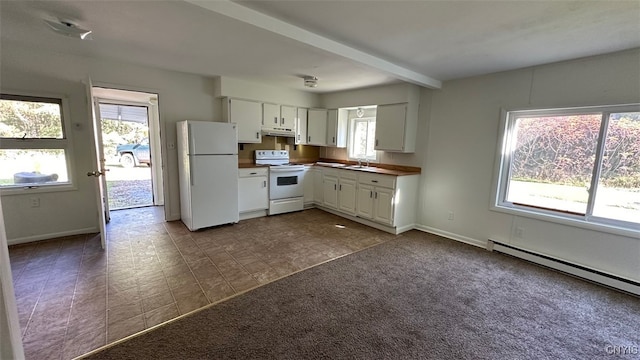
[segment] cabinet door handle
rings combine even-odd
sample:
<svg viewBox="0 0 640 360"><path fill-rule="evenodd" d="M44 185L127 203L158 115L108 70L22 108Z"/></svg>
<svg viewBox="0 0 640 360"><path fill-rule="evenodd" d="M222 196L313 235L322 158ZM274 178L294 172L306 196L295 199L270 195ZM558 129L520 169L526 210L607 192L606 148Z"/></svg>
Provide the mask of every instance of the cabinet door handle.
<svg viewBox="0 0 640 360"><path fill-rule="evenodd" d="M250 175L255 175L258 173L256 172L251 172Z"/></svg>
<svg viewBox="0 0 640 360"><path fill-rule="evenodd" d="M334 184L334 190L337 190L337 186L338 185Z"/></svg>
<svg viewBox="0 0 640 360"><path fill-rule="evenodd" d="M311 142L311 138L312 137L308 136L308 142Z"/></svg>
<svg viewBox="0 0 640 360"><path fill-rule="evenodd" d="M378 183L378 181L376 180L371 180L372 183Z"/></svg>
<svg viewBox="0 0 640 360"><path fill-rule="evenodd" d="M265 179L263 182L263 187L266 187L267 185L267 183Z"/></svg>
<svg viewBox="0 0 640 360"><path fill-rule="evenodd" d="M277 125L278 121L278 117L274 117L274 123L276 123Z"/></svg>
<svg viewBox="0 0 640 360"><path fill-rule="evenodd" d="M284 124L285 120L285 119L283 116L281 119L281 124Z"/></svg>
<svg viewBox="0 0 640 360"><path fill-rule="evenodd" d="M373 191L370 191L370 198L373 198Z"/></svg>
<svg viewBox="0 0 640 360"><path fill-rule="evenodd" d="M335 137L332 137L332 143L335 144L336 140L335 142Z"/></svg>
<svg viewBox="0 0 640 360"><path fill-rule="evenodd" d="M340 183L339 190L341 191L342 190L342 186Z"/></svg>
<svg viewBox="0 0 640 360"><path fill-rule="evenodd" d="M258 131L256 134L256 139L260 139L259 138L260 133Z"/></svg>
<svg viewBox="0 0 640 360"><path fill-rule="evenodd" d="M297 136L298 141L300 141L301 136L299 133Z"/></svg>
<svg viewBox="0 0 640 360"><path fill-rule="evenodd" d="M377 191L376 193L375 191L375 199L377 199L378 195Z"/></svg>
<svg viewBox="0 0 640 360"><path fill-rule="evenodd" d="M376 146L378 146L379 142L378 138L377 140L376 138L375 145Z"/></svg>

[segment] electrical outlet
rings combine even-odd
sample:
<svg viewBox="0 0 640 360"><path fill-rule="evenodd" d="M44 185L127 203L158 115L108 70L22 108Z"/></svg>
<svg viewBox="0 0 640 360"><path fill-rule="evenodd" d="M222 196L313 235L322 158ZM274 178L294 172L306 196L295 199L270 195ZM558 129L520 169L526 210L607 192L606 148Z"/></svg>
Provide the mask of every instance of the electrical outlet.
<svg viewBox="0 0 640 360"><path fill-rule="evenodd" d="M40 199L37 197L31 197L30 200L30 204L32 208L35 208L40 207Z"/></svg>
<svg viewBox="0 0 640 360"><path fill-rule="evenodd" d="M518 238L523 238L524 234L524 229L521 227L517 227L515 230L515 237Z"/></svg>
<svg viewBox="0 0 640 360"><path fill-rule="evenodd" d="M454 213L453 211L449 211L448 214L448 220L454 220Z"/></svg>

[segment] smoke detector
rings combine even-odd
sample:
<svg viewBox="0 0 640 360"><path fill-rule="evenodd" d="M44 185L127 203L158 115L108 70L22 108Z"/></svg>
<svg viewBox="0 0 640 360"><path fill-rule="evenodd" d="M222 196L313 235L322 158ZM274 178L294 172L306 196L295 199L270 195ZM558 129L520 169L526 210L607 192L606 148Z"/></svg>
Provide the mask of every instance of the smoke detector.
<svg viewBox="0 0 640 360"><path fill-rule="evenodd" d="M79 28L78 26L70 21L64 20L59 20L53 21L45 19L44 18L44 22L55 32L63 35L69 37L78 38L84 40L92 40L91 35L92 31Z"/></svg>
<svg viewBox="0 0 640 360"><path fill-rule="evenodd" d="M317 87L318 78L314 76L304 76L303 78L304 82L304 86L307 87L313 88Z"/></svg>

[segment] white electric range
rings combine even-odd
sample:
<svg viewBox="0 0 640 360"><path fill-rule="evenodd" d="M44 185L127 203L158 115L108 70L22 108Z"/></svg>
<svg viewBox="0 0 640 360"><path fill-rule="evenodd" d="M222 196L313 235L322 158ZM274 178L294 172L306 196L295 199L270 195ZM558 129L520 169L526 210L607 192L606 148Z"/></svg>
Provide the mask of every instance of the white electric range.
<svg viewBox="0 0 640 360"><path fill-rule="evenodd" d="M294 165L289 163L289 154L287 150L255 150L255 163L261 165L269 165L269 206L268 215L272 215L303 210L304 204L304 196L303 181L305 170L304 165Z"/></svg>

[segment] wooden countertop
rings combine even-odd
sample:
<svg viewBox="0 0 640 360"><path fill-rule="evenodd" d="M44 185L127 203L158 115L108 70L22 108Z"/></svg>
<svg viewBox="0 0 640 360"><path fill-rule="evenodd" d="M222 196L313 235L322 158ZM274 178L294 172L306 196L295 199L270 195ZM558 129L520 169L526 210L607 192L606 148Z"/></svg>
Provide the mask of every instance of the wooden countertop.
<svg viewBox="0 0 640 360"><path fill-rule="evenodd" d="M368 173L390 175L397 176L418 175L422 172L419 171L412 171L400 170L388 169L379 167L375 167L369 166L371 167L354 168L346 166L336 166L321 164L316 164L313 166L318 166L338 169L355 171L359 172Z"/></svg>
<svg viewBox="0 0 640 360"><path fill-rule="evenodd" d="M326 159L320 159L324 161L312 163L305 163L302 165L309 165L340 169L362 172L397 176L418 175L421 173L421 168L415 167L404 166L384 164L377 164L368 167L356 168L348 167L351 165L357 165L352 163Z"/></svg>
<svg viewBox="0 0 640 360"><path fill-rule="evenodd" d="M255 168L264 167L268 167L268 165L261 165L253 163L239 163L238 166L239 169L244 168Z"/></svg>
<svg viewBox="0 0 640 360"><path fill-rule="evenodd" d="M309 166L319 166L323 167L348 170L368 173L390 175L396 176L417 175L421 174L421 168L417 167L383 164L376 164L373 166L358 168L352 168L348 165L355 165L354 163L344 162L328 159L320 159L324 161L310 162L305 161L301 162L291 162L294 164ZM258 165L254 163L243 162L238 164L238 168L251 168L268 167L268 165Z"/></svg>

